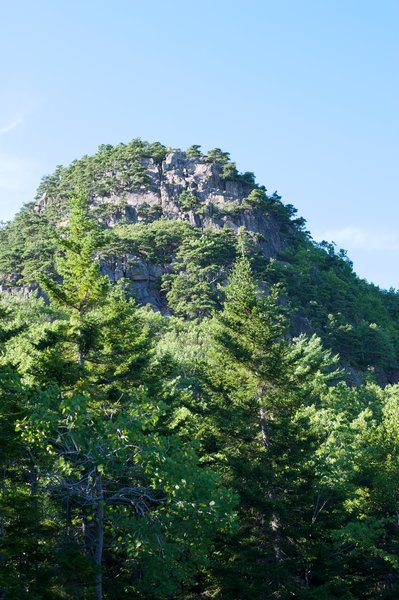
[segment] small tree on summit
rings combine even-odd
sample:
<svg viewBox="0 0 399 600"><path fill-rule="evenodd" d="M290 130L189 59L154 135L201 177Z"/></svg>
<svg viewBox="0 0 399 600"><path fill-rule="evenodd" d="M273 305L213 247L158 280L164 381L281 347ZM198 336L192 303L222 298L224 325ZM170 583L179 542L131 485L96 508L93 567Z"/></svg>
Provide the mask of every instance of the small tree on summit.
<svg viewBox="0 0 399 600"><path fill-rule="evenodd" d="M207 153L206 158L209 162L214 162L212 161L218 162L222 164L228 163L230 160L230 153L222 151L220 148L214 148Z"/></svg>
<svg viewBox="0 0 399 600"><path fill-rule="evenodd" d="M193 144L195 145L192 145L187 149L186 153L189 158L194 158L203 156L202 155L201 149L200 151L201 146L197 144Z"/></svg>

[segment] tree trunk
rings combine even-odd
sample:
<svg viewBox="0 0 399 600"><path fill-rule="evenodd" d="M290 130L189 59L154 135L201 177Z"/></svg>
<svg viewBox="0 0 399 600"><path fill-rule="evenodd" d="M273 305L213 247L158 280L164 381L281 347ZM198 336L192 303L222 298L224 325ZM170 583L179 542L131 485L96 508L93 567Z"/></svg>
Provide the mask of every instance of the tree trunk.
<svg viewBox="0 0 399 600"><path fill-rule="evenodd" d="M102 560L104 541L104 500L102 482L100 474L98 485L99 489L98 496L98 501L96 519L96 536L95 561L96 568L95 585L95 600L102 600L103 595L102 588Z"/></svg>
<svg viewBox="0 0 399 600"><path fill-rule="evenodd" d="M2 543L5 536L5 523L3 511L0 518L0 539ZM6 467L3 467L2 481L1 488L2 495L4 495L6 490ZM0 568L3 569L5 562L5 557L2 555L0 555ZM5 599L5 593L4 589L0 587L0 600Z"/></svg>
<svg viewBox="0 0 399 600"><path fill-rule="evenodd" d="M263 444L264 444L265 448L268 448L271 444L270 437L269 439L268 424L268 414L265 408L260 408L260 412L259 414L261 430Z"/></svg>
<svg viewBox="0 0 399 600"><path fill-rule="evenodd" d="M279 514L274 510L273 510L269 524L272 534L275 559L277 563L281 563L283 559L281 529L281 524ZM268 411L262 407L259 413L260 424L262 439L264 445L266 449L270 448L271 444L268 421ZM272 465L271 468L271 484L269 494L268 494L274 505L276 501L276 492L274 482L274 470ZM261 386L259 393L259 397L261 400L263 393L263 387Z"/></svg>
<svg viewBox="0 0 399 600"><path fill-rule="evenodd" d="M33 465L31 476L31 492L32 506L33 518L32 535L34 544L33 547L33 557L35 580L35 588L39 589L40 585L39 578L39 563L38 559L39 547L39 500L38 496L39 486L38 473L36 465Z"/></svg>

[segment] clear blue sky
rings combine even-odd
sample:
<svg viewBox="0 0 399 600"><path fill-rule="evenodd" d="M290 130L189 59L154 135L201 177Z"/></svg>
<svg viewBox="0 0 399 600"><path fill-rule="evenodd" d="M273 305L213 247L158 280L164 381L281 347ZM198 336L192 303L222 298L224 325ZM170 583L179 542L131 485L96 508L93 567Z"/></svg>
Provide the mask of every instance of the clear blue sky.
<svg viewBox="0 0 399 600"><path fill-rule="evenodd" d="M23 203L31 200L42 175L50 173L57 164L66 164L86 153L94 153L99 144L125 142L135 137L183 148L197 142L206 150L218 146L230 152L240 170L252 170L271 193L277 189L285 202L295 204L315 238L326 238L347 249L360 275L384 287L399 287L398 175L399 115L399 0L212 0L191 1L95 0L16 0L1 3L0 186L0 219L10 219Z"/></svg>

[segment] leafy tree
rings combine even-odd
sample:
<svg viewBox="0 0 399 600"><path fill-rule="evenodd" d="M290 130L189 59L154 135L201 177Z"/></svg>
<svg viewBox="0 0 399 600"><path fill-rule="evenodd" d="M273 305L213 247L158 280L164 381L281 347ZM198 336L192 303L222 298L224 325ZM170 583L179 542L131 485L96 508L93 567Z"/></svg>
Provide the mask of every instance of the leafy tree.
<svg viewBox="0 0 399 600"><path fill-rule="evenodd" d="M265 191L259 188L255 188L255 189L251 191L247 198L243 202L243 206L249 209L260 209L265 208L266 204L267 198Z"/></svg>
<svg viewBox="0 0 399 600"><path fill-rule="evenodd" d="M220 176L222 180L233 180L233 181L237 179L238 173L235 163L231 162L226 162L223 164L223 168L221 172Z"/></svg>
<svg viewBox="0 0 399 600"><path fill-rule="evenodd" d="M194 158L201 157L202 155L201 149L200 151L201 146L197 144L193 144L195 145L191 145L187 150L186 153L189 158Z"/></svg>
<svg viewBox="0 0 399 600"><path fill-rule="evenodd" d="M195 235L194 229L186 222L182 221L172 221L162 218L158 220L147 224L140 223L133 225L117 225L113 231L108 233L107 238L107 244L103 250L104 255L108 257L112 253L126 253L143 258L156 264L165 265L171 263L180 245L184 239Z"/></svg>
<svg viewBox="0 0 399 600"><path fill-rule="evenodd" d="M183 211L187 211L194 210L199 207L200 203L201 203L199 198L195 195L194 194L190 194L188 191L184 190L179 196L179 203L180 207Z"/></svg>
<svg viewBox="0 0 399 600"><path fill-rule="evenodd" d="M158 204L154 205L149 205L148 203L144 202L137 207L137 214L140 219L142 219L146 224L153 221L159 219L162 214L162 206Z"/></svg>
<svg viewBox="0 0 399 600"><path fill-rule="evenodd" d="M209 162L219 162L222 164L228 163L230 160L230 154L227 152L222 151L220 148L214 148L207 153L206 158Z"/></svg>

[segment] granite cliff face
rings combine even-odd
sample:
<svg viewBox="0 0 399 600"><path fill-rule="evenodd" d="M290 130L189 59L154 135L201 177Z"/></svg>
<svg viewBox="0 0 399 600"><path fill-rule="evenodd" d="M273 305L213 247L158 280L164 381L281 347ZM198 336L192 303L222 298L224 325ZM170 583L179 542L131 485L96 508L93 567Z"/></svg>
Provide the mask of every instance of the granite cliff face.
<svg viewBox="0 0 399 600"><path fill-rule="evenodd" d="M182 221L202 230L206 228L220 229L227 227L236 232L242 227L252 236L266 258L275 258L287 243L287 231L282 231L281 223L271 210L257 210L247 200L253 190L263 191L252 181L248 182L238 174L229 178L224 175L224 165L217 161L211 161L203 156L192 157L179 150L170 150L162 160L149 157L142 157L136 160L145 176L144 181L140 186L123 183L123 172L111 171L103 173L102 180L112 179L113 184L106 195L92 194L90 201L91 208L105 227L112 228L121 223L135 224L152 222L159 219ZM168 265L160 266L133 254L102 262L102 270L113 282L125 277L131 281L131 288L139 302L167 312L159 293L159 278L168 271ZM45 191L35 203L35 212L42 215L54 201L50 192ZM291 234L295 230L289 227Z"/></svg>
<svg viewBox="0 0 399 600"><path fill-rule="evenodd" d="M171 150L160 163L152 158L141 158L138 162L145 170L147 178L146 183L137 188L124 187L122 191L111 193L105 196L94 195L91 199L92 208L101 212L101 207L108 206L108 216L104 220L105 226L112 227L123 219L130 223L146 222L162 217L169 219L188 221L191 225L202 229L206 227L220 228L226 225L236 231L242 226L254 234L258 233L264 236L262 247L266 256L273 257L281 250L285 243L279 224L269 213L255 214L250 210L244 210L243 203L256 185L222 177L223 165L216 161L211 162L204 157L189 157L186 153L179 150ZM35 210L40 214L53 199L45 192L35 203ZM182 194L186 194L195 199L195 206L187 207L182 200Z"/></svg>

